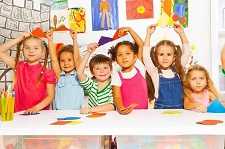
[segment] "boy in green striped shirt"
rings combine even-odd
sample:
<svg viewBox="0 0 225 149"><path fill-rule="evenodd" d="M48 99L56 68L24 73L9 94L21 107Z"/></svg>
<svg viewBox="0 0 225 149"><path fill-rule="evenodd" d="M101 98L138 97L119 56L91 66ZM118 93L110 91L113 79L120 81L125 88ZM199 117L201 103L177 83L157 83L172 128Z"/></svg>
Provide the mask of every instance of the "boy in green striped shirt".
<svg viewBox="0 0 225 149"><path fill-rule="evenodd" d="M77 70L77 74L80 81L81 86L83 87L85 92L88 96L89 100L88 101L88 107L81 108L81 113L102 112L110 111L115 110L113 102L112 91L111 82L112 64L112 60L108 57L104 55L99 54L95 56L90 60L89 65L90 70L93 76L92 78L87 77L84 73L84 70L90 56L95 50L98 46L96 43L91 43L93 44L89 44L87 48L87 52L83 58Z"/></svg>

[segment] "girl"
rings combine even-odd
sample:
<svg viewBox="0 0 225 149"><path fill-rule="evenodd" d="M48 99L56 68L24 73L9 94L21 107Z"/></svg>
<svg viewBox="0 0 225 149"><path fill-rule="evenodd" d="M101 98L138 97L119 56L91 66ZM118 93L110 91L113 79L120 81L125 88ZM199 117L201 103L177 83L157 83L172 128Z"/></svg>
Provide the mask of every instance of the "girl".
<svg viewBox="0 0 225 149"><path fill-rule="evenodd" d="M83 58L77 70L78 76L79 79L82 87L83 87L89 98L88 103L88 107L85 107L81 109L81 113L102 112L115 110L114 109L112 94L111 81L110 75L111 77L112 67L112 62L110 58L106 56L99 54L95 56L90 60L89 67L91 72L93 76L93 78L89 78L84 74L84 70L90 56L94 51L97 47L97 43L91 43L93 44L89 44L87 48L87 52Z"/></svg>
<svg viewBox="0 0 225 149"><path fill-rule="evenodd" d="M219 99L219 95L215 87L214 86L213 82L209 76L209 75L206 69L203 67L199 65L194 65L190 67L187 72L184 79L184 108L187 109L200 112L207 112L207 107L211 101L215 99Z"/></svg>
<svg viewBox="0 0 225 149"><path fill-rule="evenodd" d="M15 110L16 112L20 111L25 110L26 113L34 113L39 111L43 109L48 109L49 104L51 103L54 97L54 91L56 79L54 72L46 68L47 60L48 56L48 52L47 48L44 43L40 38L35 37L28 33L24 33L23 35L4 44L0 48L1 49L0 53L0 57L2 61L6 63L9 67L13 68L15 72L14 88L15 92ZM19 43L17 53L15 58L9 56L7 50ZM19 61L21 50L22 50L25 60ZM44 65L41 64L42 56L45 55L44 60Z"/></svg>
<svg viewBox="0 0 225 149"><path fill-rule="evenodd" d="M155 47L150 48L150 38L156 29L156 25L153 25L147 28L147 32L144 44L143 56L143 60L147 70L152 79L155 91L154 98L155 96L155 101L154 108L160 109L183 108L183 89L181 81L183 77L184 73L183 67L188 63L191 53L188 49L188 41L186 36L183 30L180 25L175 25L174 28L175 32L177 32L181 39L183 45L183 49L182 53L180 47L176 45L172 42L168 40L163 40L158 43Z"/></svg>
<svg viewBox="0 0 225 149"><path fill-rule="evenodd" d="M121 68L121 70L113 73L112 78L113 98L119 113L122 114L127 114L131 112L134 108L139 109L147 109L148 107L148 102L147 87L145 77L145 68L141 61L139 60L138 59L138 50L136 46L132 43L128 41L122 41L116 45L114 49L109 50L113 60L117 60L116 61Z"/></svg>
<svg viewBox="0 0 225 149"><path fill-rule="evenodd" d="M54 106L55 109L63 110L68 109L66 110L72 109L76 110L80 110L84 102L84 93L82 87L81 87L77 76L76 69L78 66L80 62L80 57L79 50L77 42L77 36L76 32L70 32L70 34L73 40L73 46L71 45L64 46L59 52L57 56L55 47L53 43L52 36L53 38L53 33L51 30L47 35L48 40L49 44L49 50L51 58L52 66L53 69L56 74L58 81L56 86L56 90Z"/></svg>

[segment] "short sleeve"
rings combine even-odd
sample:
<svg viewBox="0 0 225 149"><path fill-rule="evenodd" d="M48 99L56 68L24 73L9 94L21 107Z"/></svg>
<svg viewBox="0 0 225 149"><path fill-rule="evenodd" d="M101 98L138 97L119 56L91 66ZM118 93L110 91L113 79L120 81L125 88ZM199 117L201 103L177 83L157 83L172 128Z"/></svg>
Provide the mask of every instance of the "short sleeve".
<svg viewBox="0 0 225 149"><path fill-rule="evenodd" d="M113 71L112 75L112 79L111 84L113 86L119 86L120 88L121 84L121 80L117 71Z"/></svg>
<svg viewBox="0 0 225 149"><path fill-rule="evenodd" d="M92 88L94 84L94 82L91 78L87 77L86 78L84 81L80 81L80 85L84 88L85 92Z"/></svg>
<svg viewBox="0 0 225 149"><path fill-rule="evenodd" d="M49 84L56 84L57 81L55 73L54 74L53 70L46 69L48 70L45 71L44 78L45 82Z"/></svg>

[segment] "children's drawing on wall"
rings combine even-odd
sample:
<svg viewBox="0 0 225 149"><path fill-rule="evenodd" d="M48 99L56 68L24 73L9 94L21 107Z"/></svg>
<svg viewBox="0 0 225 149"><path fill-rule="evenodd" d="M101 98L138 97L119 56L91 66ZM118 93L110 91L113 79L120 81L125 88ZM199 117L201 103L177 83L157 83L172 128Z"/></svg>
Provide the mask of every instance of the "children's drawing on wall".
<svg viewBox="0 0 225 149"><path fill-rule="evenodd" d="M153 0L126 0L126 15L128 20L135 19L141 19L152 18L153 16Z"/></svg>
<svg viewBox="0 0 225 149"><path fill-rule="evenodd" d="M84 33L86 29L85 11L85 9L81 7L82 8L73 8L69 9L69 14L68 18L69 28L79 33Z"/></svg>
<svg viewBox="0 0 225 149"><path fill-rule="evenodd" d="M92 29L95 31L100 30L117 29L118 27L119 22L118 21L118 0L92 0Z"/></svg>
<svg viewBox="0 0 225 149"><path fill-rule="evenodd" d="M66 25L64 26L69 27L68 22L68 9L64 9L60 10L52 10L51 13L51 27L55 29L59 27L59 26Z"/></svg>
<svg viewBox="0 0 225 149"><path fill-rule="evenodd" d="M175 24L173 23L178 23L182 25L183 27L187 27L188 25L188 0L161 0L161 15L159 20L158 21L158 25L161 26L167 26L171 27Z"/></svg>
<svg viewBox="0 0 225 149"><path fill-rule="evenodd" d="M60 9L64 9L68 8L68 0L52 0L52 9L55 10Z"/></svg>

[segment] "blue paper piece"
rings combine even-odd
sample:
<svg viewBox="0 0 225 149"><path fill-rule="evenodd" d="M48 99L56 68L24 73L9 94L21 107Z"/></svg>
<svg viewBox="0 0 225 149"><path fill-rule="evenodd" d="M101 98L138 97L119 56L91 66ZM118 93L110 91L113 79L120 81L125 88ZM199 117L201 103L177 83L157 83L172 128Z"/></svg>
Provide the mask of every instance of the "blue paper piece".
<svg viewBox="0 0 225 149"><path fill-rule="evenodd" d="M77 120L81 118L79 117L66 117L62 118L57 118L57 120Z"/></svg>
<svg viewBox="0 0 225 149"><path fill-rule="evenodd" d="M99 47L100 46L105 44L113 40L113 39L109 37L101 36L98 42Z"/></svg>
<svg viewBox="0 0 225 149"><path fill-rule="evenodd" d="M207 112L214 113L225 113L225 108L222 103L218 100L213 100L207 108Z"/></svg>

